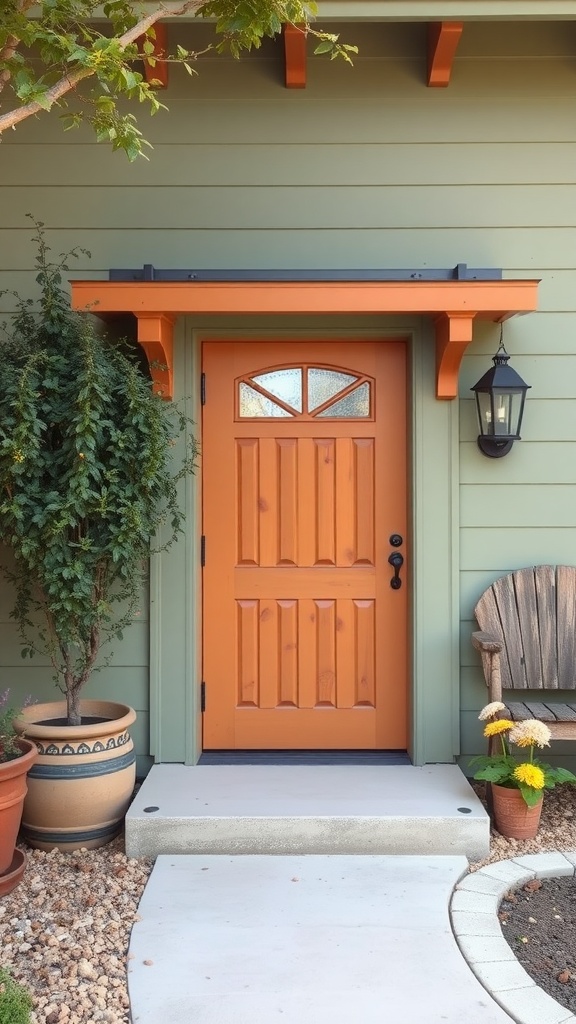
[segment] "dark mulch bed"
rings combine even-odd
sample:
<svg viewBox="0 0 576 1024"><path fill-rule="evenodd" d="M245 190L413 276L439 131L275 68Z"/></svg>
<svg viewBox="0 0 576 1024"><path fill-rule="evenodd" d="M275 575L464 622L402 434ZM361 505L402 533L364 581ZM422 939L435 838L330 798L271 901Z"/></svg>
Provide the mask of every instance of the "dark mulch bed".
<svg viewBox="0 0 576 1024"><path fill-rule="evenodd" d="M572 877L556 878L530 881L523 887L508 894L502 902L499 915L503 933L518 960L537 985L570 1011L576 1014L576 880Z"/></svg>

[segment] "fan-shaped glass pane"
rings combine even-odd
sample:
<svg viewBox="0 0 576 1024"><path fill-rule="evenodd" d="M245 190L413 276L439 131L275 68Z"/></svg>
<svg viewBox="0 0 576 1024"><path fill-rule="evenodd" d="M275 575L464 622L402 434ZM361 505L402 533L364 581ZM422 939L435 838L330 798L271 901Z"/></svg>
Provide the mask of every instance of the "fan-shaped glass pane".
<svg viewBox="0 0 576 1024"><path fill-rule="evenodd" d="M239 386L239 396L240 416L245 417L280 417L289 418L291 414L271 400L246 384L241 382Z"/></svg>
<svg viewBox="0 0 576 1024"><path fill-rule="evenodd" d="M368 382L365 382L356 389L318 414L319 417L366 417L370 415L370 386Z"/></svg>
<svg viewBox="0 0 576 1024"><path fill-rule="evenodd" d="M302 412L302 370L298 367L294 367L267 372L253 377L251 379L264 389L288 404L297 411Z"/></svg>
<svg viewBox="0 0 576 1024"><path fill-rule="evenodd" d="M356 380L356 376L338 371L311 367L308 371L308 408L310 412L327 401Z"/></svg>

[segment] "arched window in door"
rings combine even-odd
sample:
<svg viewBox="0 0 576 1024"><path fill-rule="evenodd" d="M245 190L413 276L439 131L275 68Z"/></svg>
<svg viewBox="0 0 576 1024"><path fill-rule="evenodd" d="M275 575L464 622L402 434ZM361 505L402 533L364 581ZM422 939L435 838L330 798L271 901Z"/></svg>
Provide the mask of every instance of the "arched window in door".
<svg viewBox="0 0 576 1024"><path fill-rule="evenodd" d="M303 364L299 366L282 367L252 374L238 381L238 394L237 398L238 418L244 419L263 418L293 418L373 419L373 383L370 378L338 368Z"/></svg>

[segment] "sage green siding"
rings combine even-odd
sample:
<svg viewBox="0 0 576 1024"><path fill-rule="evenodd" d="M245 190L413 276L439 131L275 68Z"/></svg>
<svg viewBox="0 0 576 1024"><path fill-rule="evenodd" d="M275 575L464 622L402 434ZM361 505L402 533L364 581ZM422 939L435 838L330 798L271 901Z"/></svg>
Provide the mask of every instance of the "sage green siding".
<svg viewBox="0 0 576 1024"><path fill-rule="evenodd" d="M466 23L448 89L426 88L426 24L335 25L342 38L361 47L354 67L311 58L306 90L285 90L280 40L241 60L200 59L195 80L173 67L164 99L170 109L141 125L154 146L150 160L134 163L95 144L86 130L62 134L54 114L27 121L2 141L0 152L1 287L35 293L29 212L44 222L55 254L77 244L92 251L90 262L82 254L71 264L74 277L105 278L110 267L266 268L327 269L471 267L501 267L508 278L540 278L540 311L505 324L505 342L516 370L532 385L522 440L504 460L487 460L477 451L474 412L469 389L488 367L500 336L497 325L478 323L460 374L460 402L443 404L434 399L433 330L428 318L315 321L316 331L404 331L412 338L413 656L414 758L420 762L467 758L483 746L476 717L486 692L470 642L473 604L492 579L510 569L542 561L576 563L576 81L573 40L564 23L524 22ZM195 480L183 495L188 505L188 535L167 559L153 563L150 674L146 609L115 654L115 663L91 682L91 692L121 695L139 710L138 751L161 760L194 760L199 748L196 711L199 679L197 538L199 490ZM199 342L211 330L310 329L310 322L297 318L282 325L267 321L178 322L176 380L179 396L189 396L195 418ZM22 662L4 598L0 618L0 686L13 685L16 694L48 695L43 668ZM198 45L198 29L171 23L168 31L184 45ZM0 309L10 313L11 297L3 295Z"/></svg>
<svg viewBox="0 0 576 1024"><path fill-rule="evenodd" d="M142 595L141 604L121 643L103 647L99 663L101 667L93 676L83 691L85 699L103 699L129 704L137 710L137 720L131 731L137 752L137 770L143 775L151 763L148 755L149 713L149 600L147 592ZM35 703L63 699L55 684L52 668L46 656L35 655L33 659L23 660L18 632L10 618L12 606L12 591L2 579L0 585L0 693L10 690L10 704L18 706L29 698ZM10 553L0 547L0 564L10 564Z"/></svg>

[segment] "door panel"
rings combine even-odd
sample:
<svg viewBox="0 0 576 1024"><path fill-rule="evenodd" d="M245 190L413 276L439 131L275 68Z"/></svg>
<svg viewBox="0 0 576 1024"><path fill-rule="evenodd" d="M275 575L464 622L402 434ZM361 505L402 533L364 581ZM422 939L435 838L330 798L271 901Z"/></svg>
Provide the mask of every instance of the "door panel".
<svg viewBox="0 0 576 1024"><path fill-rule="evenodd" d="M204 578L204 676L206 687L203 748L342 748L403 749L406 745L406 578L400 591L390 589L389 534L406 532L405 349L402 342L296 342L206 343L203 355L207 397L203 425L203 531L207 539Z"/></svg>

